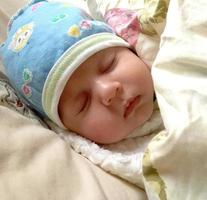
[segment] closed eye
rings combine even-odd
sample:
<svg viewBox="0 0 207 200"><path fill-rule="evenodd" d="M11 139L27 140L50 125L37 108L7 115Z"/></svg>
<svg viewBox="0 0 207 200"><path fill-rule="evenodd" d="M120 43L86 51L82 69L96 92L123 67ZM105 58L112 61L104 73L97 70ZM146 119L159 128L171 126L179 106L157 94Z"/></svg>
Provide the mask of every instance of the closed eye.
<svg viewBox="0 0 207 200"><path fill-rule="evenodd" d="M101 73L108 73L108 72L112 71L113 67L114 69L116 59L114 55L113 58L109 61L111 62L107 63L101 67Z"/></svg>
<svg viewBox="0 0 207 200"><path fill-rule="evenodd" d="M78 111L77 115L78 114L79 114L85 110L89 103L90 99L90 97L88 93L87 92L84 92L80 95L79 100L80 103L78 104L80 105Z"/></svg>

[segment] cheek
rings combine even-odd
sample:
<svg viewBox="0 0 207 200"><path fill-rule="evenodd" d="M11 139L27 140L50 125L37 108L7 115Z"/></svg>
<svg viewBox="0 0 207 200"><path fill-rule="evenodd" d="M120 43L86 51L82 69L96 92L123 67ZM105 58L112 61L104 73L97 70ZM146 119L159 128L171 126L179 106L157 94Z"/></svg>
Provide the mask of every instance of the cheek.
<svg viewBox="0 0 207 200"><path fill-rule="evenodd" d="M115 114L108 112L110 111L104 110L106 111L100 110L99 113L96 109L96 113L90 112L84 119L81 124L81 128L82 136L83 136L98 143L112 143L120 140L126 137L126 131L124 128L124 122Z"/></svg>
<svg viewBox="0 0 207 200"><path fill-rule="evenodd" d="M139 88L141 93L146 94L146 93L148 94L152 93L153 95L153 84L152 77L150 72L147 68L146 66L142 65L140 67L139 65L139 70L138 68L136 72L134 69L134 74L132 80L133 80L135 81L133 82L138 84L134 86L138 88Z"/></svg>
<svg viewBox="0 0 207 200"><path fill-rule="evenodd" d="M149 72L143 64L137 61L137 59L132 59L131 61L125 62L124 61L120 62L119 68L118 66L114 72L114 78L116 78L122 82L124 84L129 84L127 83L134 84L135 87L138 87L138 83L139 84L146 81L145 79L146 75L148 79Z"/></svg>

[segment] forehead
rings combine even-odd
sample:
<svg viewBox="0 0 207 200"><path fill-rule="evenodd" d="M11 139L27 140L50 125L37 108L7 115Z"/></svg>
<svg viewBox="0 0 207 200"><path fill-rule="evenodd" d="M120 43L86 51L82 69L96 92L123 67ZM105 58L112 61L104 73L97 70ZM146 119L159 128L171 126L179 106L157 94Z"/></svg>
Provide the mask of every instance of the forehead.
<svg viewBox="0 0 207 200"><path fill-rule="evenodd" d="M94 54L84 61L73 73L70 78L70 79L74 79L77 75L78 74L80 75L76 78L80 79L84 77L90 72L94 70L94 68L99 67L102 65L104 65L107 61L113 57L115 52L117 51L116 47L112 47L100 51Z"/></svg>

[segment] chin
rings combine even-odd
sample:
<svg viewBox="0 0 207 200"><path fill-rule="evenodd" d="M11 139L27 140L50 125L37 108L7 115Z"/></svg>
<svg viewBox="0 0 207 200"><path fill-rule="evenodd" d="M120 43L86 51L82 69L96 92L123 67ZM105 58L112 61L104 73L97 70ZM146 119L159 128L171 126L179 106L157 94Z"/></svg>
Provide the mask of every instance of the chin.
<svg viewBox="0 0 207 200"><path fill-rule="evenodd" d="M124 139L125 138L127 137L123 137L121 138L114 138L106 139L102 139L98 140L100 139L96 140L92 140L95 142L99 144L109 144L116 143Z"/></svg>
<svg viewBox="0 0 207 200"><path fill-rule="evenodd" d="M99 144L110 144L119 142L124 139L128 137L127 136L131 133L129 132L131 131L125 132L118 131L120 132L114 132L113 130L113 134L108 134L106 135L112 136L114 137L107 137L99 138L101 137L97 138L96 138L91 139L95 142Z"/></svg>

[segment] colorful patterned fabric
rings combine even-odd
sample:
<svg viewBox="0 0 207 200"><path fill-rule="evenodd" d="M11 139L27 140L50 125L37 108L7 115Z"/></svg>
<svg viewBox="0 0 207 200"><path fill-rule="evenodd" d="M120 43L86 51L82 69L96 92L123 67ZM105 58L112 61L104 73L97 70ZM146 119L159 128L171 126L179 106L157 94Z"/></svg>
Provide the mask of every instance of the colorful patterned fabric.
<svg viewBox="0 0 207 200"><path fill-rule="evenodd" d="M50 128L41 118L37 116L35 112L34 112L26 105L21 100L17 95L15 90L12 87L7 77L1 72L0 73L0 105L8 108L15 111L24 116L30 119L39 123L43 126L50 129Z"/></svg>
<svg viewBox="0 0 207 200"><path fill-rule="evenodd" d="M108 0L87 0L87 4L89 8L90 14L96 18L105 21L110 25L117 34L133 46L136 52L139 56L148 66L152 66L157 54L159 49L160 37L164 29L166 21L166 17L168 9L169 0L116 0L112 1Z"/></svg>
<svg viewBox="0 0 207 200"><path fill-rule="evenodd" d="M60 96L69 78L76 68L89 57L95 53L103 49L114 46L124 46L129 47L128 43L116 36L110 27L103 22L93 20L87 13L80 9L65 3L53 3L46 1L34 0L26 7L21 10L14 16L9 25L8 36L5 42L1 47L0 51L6 70L6 72L13 86L29 105L36 109L40 113L47 116L61 127L64 127L59 118L58 111L58 104Z"/></svg>
<svg viewBox="0 0 207 200"><path fill-rule="evenodd" d="M140 25L139 21L137 17L137 13L134 11L121 8L115 8L108 10L105 14L104 18L108 25L109 24L117 34L128 42L131 44L129 45L135 46L137 42L137 38L140 31Z"/></svg>

